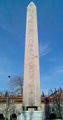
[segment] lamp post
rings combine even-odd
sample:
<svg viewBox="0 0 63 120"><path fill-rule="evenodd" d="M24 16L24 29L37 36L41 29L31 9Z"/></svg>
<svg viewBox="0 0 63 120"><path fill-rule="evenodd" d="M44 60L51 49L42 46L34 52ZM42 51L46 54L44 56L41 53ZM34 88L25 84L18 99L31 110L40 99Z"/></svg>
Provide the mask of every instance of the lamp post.
<svg viewBox="0 0 63 120"><path fill-rule="evenodd" d="M6 100L6 114L5 119L8 119L8 115L9 103L9 98L7 90L5 94ZM10 75L8 77L10 80Z"/></svg>
<svg viewBox="0 0 63 120"><path fill-rule="evenodd" d="M8 119L8 112L9 102L8 98L8 94L7 90L5 94L6 100L6 114L5 119Z"/></svg>

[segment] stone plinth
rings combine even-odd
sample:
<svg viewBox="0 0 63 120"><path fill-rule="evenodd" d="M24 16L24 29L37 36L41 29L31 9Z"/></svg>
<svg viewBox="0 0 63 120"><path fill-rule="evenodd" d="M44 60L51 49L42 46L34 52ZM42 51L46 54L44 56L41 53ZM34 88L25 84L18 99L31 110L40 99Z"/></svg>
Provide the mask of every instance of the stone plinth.
<svg viewBox="0 0 63 120"><path fill-rule="evenodd" d="M43 111L23 111L22 110L21 115L18 116L18 120L45 120L45 112Z"/></svg>

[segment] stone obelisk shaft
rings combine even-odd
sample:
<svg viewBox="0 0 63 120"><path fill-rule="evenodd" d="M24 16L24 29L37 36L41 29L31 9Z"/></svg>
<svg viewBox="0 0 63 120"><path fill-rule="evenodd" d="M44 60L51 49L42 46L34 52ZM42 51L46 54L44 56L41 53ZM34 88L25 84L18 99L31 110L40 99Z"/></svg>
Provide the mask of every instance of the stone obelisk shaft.
<svg viewBox="0 0 63 120"><path fill-rule="evenodd" d="M25 53L24 68L24 76L23 91L23 106L38 106L36 107L40 106L40 81L39 66L39 61L38 46L38 38L37 23L37 18L36 7L34 3L32 2L28 5L27 9L27 13L26 28L26 37L25 41L26 39L25 44Z"/></svg>

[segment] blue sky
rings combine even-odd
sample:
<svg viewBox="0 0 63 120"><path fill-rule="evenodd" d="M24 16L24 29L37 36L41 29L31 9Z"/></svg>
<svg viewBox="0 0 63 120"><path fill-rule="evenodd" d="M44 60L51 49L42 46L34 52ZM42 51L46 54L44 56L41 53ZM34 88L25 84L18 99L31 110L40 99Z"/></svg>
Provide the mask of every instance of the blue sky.
<svg viewBox="0 0 63 120"><path fill-rule="evenodd" d="M40 69L40 74L41 92L42 90L46 91L52 88L52 89L62 87L63 89L63 0L33 0L37 7L38 28L38 33L39 47L39 51ZM24 69L24 59L25 39L26 21L26 11L27 5L32 1L30 0L0 0L0 90L6 90L8 87L8 75L12 75L10 76L17 75L23 75Z"/></svg>

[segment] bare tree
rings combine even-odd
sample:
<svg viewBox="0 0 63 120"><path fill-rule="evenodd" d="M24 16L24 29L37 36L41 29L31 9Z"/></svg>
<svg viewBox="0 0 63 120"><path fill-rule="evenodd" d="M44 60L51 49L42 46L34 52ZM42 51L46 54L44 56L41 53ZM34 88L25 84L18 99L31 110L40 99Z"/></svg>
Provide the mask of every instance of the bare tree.
<svg viewBox="0 0 63 120"><path fill-rule="evenodd" d="M48 94L48 95L52 95L53 94L53 90L51 89L49 89Z"/></svg>
<svg viewBox="0 0 63 120"><path fill-rule="evenodd" d="M44 91L42 91L42 95L40 96L44 97L45 96Z"/></svg>
<svg viewBox="0 0 63 120"><path fill-rule="evenodd" d="M9 76L10 80L9 78L9 89L10 93L14 96L15 95L21 94L22 96L23 90L23 77L21 77L17 75L13 77Z"/></svg>
<svg viewBox="0 0 63 120"><path fill-rule="evenodd" d="M15 98L14 100L15 97L10 95L8 91L6 91L5 94L6 104L5 115L5 119L7 120L8 119L8 115L9 113L12 114L15 110L16 107L14 103L15 103Z"/></svg>
<svg viewBox="0 0 63 120"><path fill-rule="evenodd" d="M50 96L53 100L54 106L54 110L57 116L57 117L61 117L62 109L62 98L63 94L62 96L63 91L60 87L57 91L55 88L54 93L52 90L52 94Z"/></svg>
<svg viewBox="0 0 63 120"><path fill-rule="evenodd" d="M53 99L55 104L56 112L57 115L60 116L61 116L62 106L61 104L62 100L62 93L63 91L60 87L56 92L56 88L55 90Z"/></svg>
<svg viewBox="0 0 63 120"><path fill-rule="evenodd" d="M12 77L11 76L7 76L9 77L8 88L9 86L9 99L8 98L6 103L8 103L8 108L7 113L10 112L11 113L15 111L16 109L15 102L17 101L17 97L20 93L21 97L23 93L23 77L21 77L17 75ZM9 100L9 102L7 101Z"/></svg>

